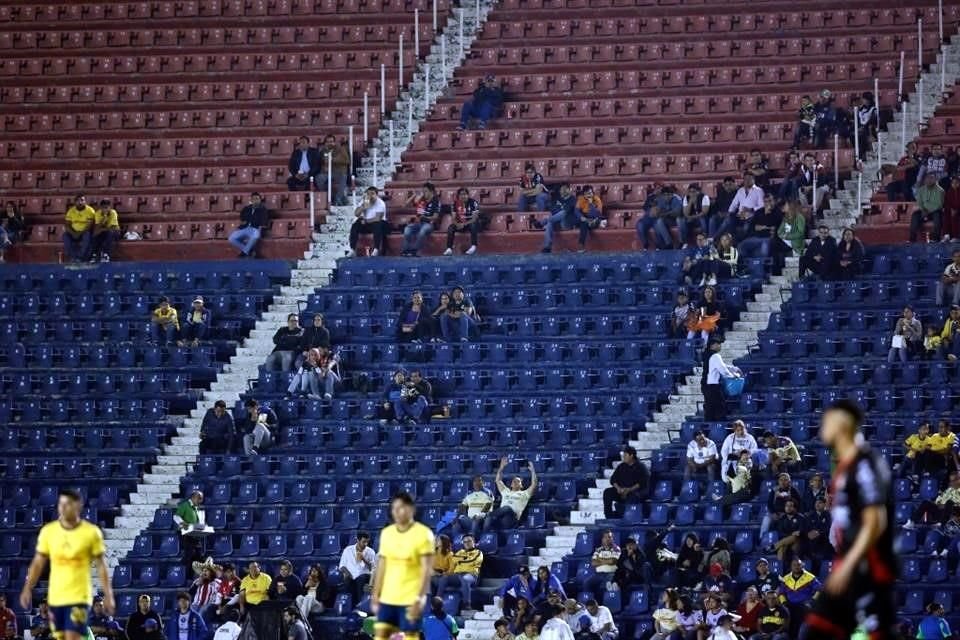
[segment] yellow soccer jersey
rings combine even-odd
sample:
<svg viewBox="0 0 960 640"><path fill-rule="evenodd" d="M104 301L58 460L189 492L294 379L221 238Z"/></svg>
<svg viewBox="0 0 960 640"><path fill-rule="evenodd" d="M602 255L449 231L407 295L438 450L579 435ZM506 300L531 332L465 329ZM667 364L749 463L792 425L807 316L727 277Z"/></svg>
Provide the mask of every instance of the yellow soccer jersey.
<svg viewBox="0 0 960 640"><path fill-rule="evenodd" d="M42 527L37 542L36 550L49 558L50 572L47 598L49 606L53 607L75 605L91 605L93 597L91 567L93 560L103 555L105 551L103 535L99 527L82 519L74 529L67 529L58 521L51 522Z"/></svg>
<svg viewBox="0 0 960 640"><path fill-rule="evenodd" d="M414 603L421 595L423 583L421 568L422 557L432 555L435 547L434 536L431 530L421 523L414 522L410 528L402 532L397 529L396 525L390 525L383 529L379 541L379 556L387 560L380 598L381 603L396 606L408 606Z"/></svg>

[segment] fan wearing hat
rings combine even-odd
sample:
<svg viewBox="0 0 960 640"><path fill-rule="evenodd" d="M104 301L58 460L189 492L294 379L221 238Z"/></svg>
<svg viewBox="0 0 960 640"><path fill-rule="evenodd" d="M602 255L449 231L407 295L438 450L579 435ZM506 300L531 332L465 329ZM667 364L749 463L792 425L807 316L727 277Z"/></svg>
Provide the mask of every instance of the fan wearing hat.
<svg viewBox="0 0 960 640"><path fill-rule="evenodd" d="M193 300L191 309L187 313L181 328L181 334L178 343L179 346L188 346L198 347L200 340L205 340L212 325L212 312L204 306L204 300L202 296L198 296Z"/></svg>

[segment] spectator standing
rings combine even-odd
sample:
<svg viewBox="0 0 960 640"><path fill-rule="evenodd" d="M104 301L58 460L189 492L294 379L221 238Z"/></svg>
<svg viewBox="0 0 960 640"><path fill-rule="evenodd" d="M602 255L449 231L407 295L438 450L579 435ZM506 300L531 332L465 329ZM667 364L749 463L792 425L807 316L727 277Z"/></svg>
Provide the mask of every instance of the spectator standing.
<svg viewBox="0 0 960 640"><path fill-rule="evenodd" d="M784 215L777 232L780 243L778 251L787 255L802 255L805 247L806 229L806 220L800 211L800 207L798 201L788 201L784 208Z"/></svg>
<svg viewBox="0 0 960 640"><path fill-rule="evenodd" d="M649 472L644 464L638 460L636 449L630 445L623 447L621 454L623 458L614 471L610 479L611 486L605 489L603 493L604 513L607 519L623 517L624 509L627 503L638 503L646 497L649 486Z"/></svg>
<svg viewBox="0 0 960 640"><path fill-rule="evenodd" d="M428 182L423 185L421 192L412 194L405 202L405 206L412 206L415 210L415 217L404 227L403 234L404 243L401 255L416 257L426 239L433 231L438 223L441 215L441 203L435 187L432 183Z"/></svg>
<svg viewBox="0 0 960 640"><path fill-rule="evenodd" d="M330 203L334 205L343 205L347 203L346 197L348 177L351 172L352 159L350 157L348 148L343 144L338 142L334 134L326 134L324 144L318 149L319 165L314 180L319 191L327 191L327 185L328 157L332 171L330 179L333 193L328 194Z"/></svg>
<svg viewBox="0 0 960 640"><path fill-rule="evenodd" d="M352 596L354 605L360 602L376 568L377 555L370 545L370 534L364 531L358 531L355 544L348 546L343 550L338 568L343 581L343 590Z"/></svg>
<svg viewBox="0 0 960 640"><path fill-rule="evenodd" d="M463 287L457 286L451 290L450 300L444 305L444 311L439 317L439 322L442 335L445 341L456 341L469 342L471 329L476 327L478 320L476 309L470 298L466 297Z"/></svg>
<svg viewBox="0 0 960 640"><path fill-rule="evenodd" d="M300 351L301 343L304 336L304 330L299 324L299 317L296 313L292 313L287 316L287 325L277 329L272 339L275 346L273 351L267 359L264 366L267 371L279 371L288 372L293 369L295 357Z"/></svg>
<svg viewBox="0 0 960 640"><path fill-rule="evenodd" d="M757 633L751 636L749 640L789 640L790 636L791 619L789 610L781 604L776 589L764 592L763 605L758 617L758 628Z"/></svg>
<svg viewBox="0 0 960 640"><path fill-rule="evenodd" d="M192 570L193 562L202 558L200 541L195 537L188 535L191 529L201 524L201 513L200 508L204 499L203 492L195 488L187 498L178 503L173 519L181 535L181 544L183 552L183 562L188 576Z"/></svg>
<svg viewBox="0 0 960 640"><path fill-rule="evenodd" d="M708 421L722 421L726 415L726 402L722 382L722 378L738 378L743 376L739 368L727 365L720 354L722 343L718 338L710 338L703 353L702 366L703 370L701 384L701 389L704 399L704 419Z"/></svg>
<svg viewBox="0 0 960 640"><path fill-rule="evenodd" d="M256 248L268 224L269 212L262 200L261 194L255 192L251 194L249 204L242 209L240 216L240 226L228 236L228 242L234 246L240 251L239 258L257 258Z"/></svg>
<svg viewBox="0 0 960 640"><path fill-rule="evenodd" d="M504 483L502 477L503 471L508 462L507 457L502 457L496 475L495 484L501 496L501 506L493 511L485 518L483 527L485 531L510 529L518 525L527 505L538 487L538 478L532 461L527 465L531 475L530 486L524 489L521 477L513 477L509 488Z"/></svg>
<svg viewBox="0 0 960 640"><path fill-rule="evenodd" d="M520 180L519 189L520 193L517 206L519 212L527 212L532 204L536 211L545 211L549 208L550 200L550 195L542 176L536 169L532 163L525 164L524 173Z"/></svg>
<svg viewBox="0 0 960 640"><path fill-rule="evenodd" d="M694 434L693 439L688 443L686 453L686 466L684 476L685 480L696 474L703 473L707 475L708 480L712 482L715 478L717 464L719 460L719 454L715 443L707 437L704 431L700 430Z"/></svg>
<svg viewBox="0 0 960 640"><path fill-rule="evenodd" d="M583 590L591 593L595 596L604 592L613 581L621 554L621 548L614 543L612 530L607 529L602 532L600 545L593 552L591 562L594 572L583 581Z"/></svg>
<svg viewBox="0 0 960 640"><path fill-rule="evenodd" d="M942 220L945 197L945 193L942 187L937 183L937 173L930 172L925 174L921 185L916 191L916 198L918 209L914 211L911 217L909 237L911 243L917 242L918 236L922 225L926 222L932 221L933 228L929 238L935 242L940 240L942 235Z"/></svg>
<svg viewBox="0 0 960 640"><path fill-rule="evenodd" d="M162 621L159 615L152 607L152 600L150 596L142 593L137 599L137 609L128 617L125 627L125 633L128 640L156 640L158 636L163 639L162 629L163 629ZM49 626L49 616L44 616L45 623ZM38 638L37 634L33 632L33 637ZM45 600L40 604L45 607ZM47 636L49 637L49 630Z"/></svg>
<svg viewBox="0 0 960 640"><path fill-rule="evenodd" d="M803 560L795 557L791 563L791 571L782 578L779 591L781 600L789 612L790 616L790 638L796 638L802 623L810 606L822 587L820 582L815 575L805 569Z"/></svg>
<svg viewBox="0 0 960 640"><path fill-rule="evenodd" d="M444 255L448 256L453 255L453 247L456 234L466 232L470 234L470 245L464 253L469 256L476 252L478 247L478 237L482 223L479 204L475 199L471 198L468 189L461 187L457 192L456 197L451 209L452 219L447 229L447 241Z"/></svg>
<svg viewBox="0 0 960 640"><path fill-rule="evenodd" d="M943 231L945 240L960 240L960 174L956 174L951 177L949 181L949 186L945 192L943 220Z"/></svg>
<svg viewBox="0 0 960 640"><path fill-rule="evenodd" d="M103 199L99 203L94 216L94 225L91 238L92 262L110 262L115 245L120 240L120 228L117 211L111 205L111 200Z"/></svg>
<svg viewBox="0 0 960 640"><path fill-rule="evenodd" d="M759 449L756 440L742 420L735 420L732 425L732 432L726 436L721 446L720 456L723 475L736 472L735 468L739 461L741 452L746 451L752 456Z"/></svg>
<svg viewBox="0 0 960 640"><path fill-rule="evenodd" d="M178 315L176 309L171 306L168 298L164 296L160 298L158 307L152 312L150 325L151 341L160 346L168 346L175 342L176 334L179 329Z"/></svg>
<svg viewBox="0 0 960 640"><path fill-rule="evenodd" d="M608 607L598 604L597 600L590 598L585 604L590 624L589 630L591 635L602 640L616 640L619 635L619 631L615 624L612 613Z"/></svg>
<svg viewBox="0 0 960 640"><path fill-rule="evenodd" d="M562 182L559 187L557 199L552 204L549 215L544 222L540 222L535 218L531 217L531 224L535 229L545 229L542 253L551 253L555 230L558 226L563 229L570 229L580 224L581 215L576 207L577 199L568 182Z"/></svg>
<svg viewBox="0 0 960 640"><path fill-rule="evenodd" d="M821 279L830 279L834 275L837 256L837 248L835 240L830 236L829 229L826 225L820 224L817 230L817 235L809 244L800 259L799 271L800 277L805 277L808 271Z"/></svg>
<svg viewBox="0 0 960 640"><path fill-rule="evenodd" d="M86 262L90 257L92 241L92 231L96 217L96 210L87 203L85 196L79 195L66 212L63 239L64 255L72 262Z"/></svg>
<svg viewBox="0 0 960 640"><path fill-rule="evenodd" d="M177 608L166 625L165 630L167 640L204 640L207 633L207 627L201 615L190 607L191 599L187 592L179 592L177 596Z"/></svg>
<svg viewBox="0 0 960 640"><path fill-rule="evenodd" d="M661 249L673 248L673 240L670 229L677 226L682 222L682 226L680 230L681 242L686 235L686 223L683 217L683 202L670 185L660 185L653 197L648 199L644 206L645 216L637 222L637 234L645 249L650 249L649 232L654 230L655 246Z"/></svg>
<svg viewBox="0 0 960 640"><path fill-rule="evenodd" d="M474 536L478 535L482 527L483 521L486 515L493 508L493 497L484 484L483 477L478 475L472 479L472 490L464 497L459 506L459 513L456 522L461 531L470 533Z"/></svg>
<svg viewBox="0 0 960 640"><path fill-rule="evenodd" d="M267 406L261 408L257 400L249 398L245 401L246 414L238 427L238 432L243 434L242 441L244 450L246 455L258 455L272 445L274 441L273 431L278 427L278 420L275 412Z"/></svg>
<svg viewBox="0 0 960 640"><path fill-rule="evenodd" d="M466 101L462 106L459 130L466 130L474 119L478 121L477 128L482 130L486 128L487 123L500 109L504 100L504 95L502 89L496 85L494 75L487 75L480 82L478 86L474 91L470 100Z"/></svg>
<svg viewBox="0 0 960 640"><path fill-rule="evenodd" d="M860 273L861 265L865 255L864 247L851 228L848 227L843 229L841 240L837 248L837 260L836 274L839 280L854 280Z"/></svg>
<svg viewBox="0 0 960 640"><path fill-rule="evenodd" d="M301 136L298 140L295 148L291 153L288 163L288 169L290 176L287 181L288 189L292 191L310 191L311 182L320 170L320 155L316 148L311 147L309 137Z"/></svg>
<svg viewBox="0 0 960 640"><path fill-rule="evenodd" d="M472 610L472 604L471 597L472 589L479 579L479 574L484 558L483 552L475 546L475 539L473 535L468 533L463 535L461 541L462 547L453 553L453 559L450 572L441 578L437 587L438 596L442 594L448 589L460 587L461 592L461 602L464 609Z"/></svg>
<svg viewBox="0 0 960 640"><path fill-rule="evenodd" d="M942 306L949 295L951 305L960 305L960 250L954 250L952 253L952 261L945 267L936 287L936 305Z"/></svg>
<svg viewBox="0 0 960 640"><path fill-rule="evenodd" d="M688 187L687 191L682 200L682 217L689 232L694 230L705 233L709 232L709 214L711 207L711 198L704 193L699 183L691 183ZM681 242L686 243L688 236L682 235Z"/></svg>
<svg viewBox="0 0 960 640"><path fill-rule="evenodd" d="M200 295L193 300L191 309L186 313L181 330L180 339L178 343L179 346L187 346L198 347L201 340L205 340L212 327L212 312L204 306L204 300Z"/></svg>
<svg viewBox="0 0 960 640"><path fill-rule="evenodd" d="M576 202L575 211L579 218L578 251L582 253L585 249L587 240L592 230L599 228L604 228L608 225L603 212L603 203L600 197L589 184L582 188Z"/></svg>
<svg viewBox="0 0 960 640"><path fill-rule="evenodd" d="M346 257L352 257L356 255L356 248L361 234L373 234L373 247L370 256L379 256L383 249L384 240L389 230L387 219L387 210L385 202L380 198L378 189L374 186L370 186L365 190L363 199L354 212L355 219L350 229L349 238L350 249Z"/></svg>

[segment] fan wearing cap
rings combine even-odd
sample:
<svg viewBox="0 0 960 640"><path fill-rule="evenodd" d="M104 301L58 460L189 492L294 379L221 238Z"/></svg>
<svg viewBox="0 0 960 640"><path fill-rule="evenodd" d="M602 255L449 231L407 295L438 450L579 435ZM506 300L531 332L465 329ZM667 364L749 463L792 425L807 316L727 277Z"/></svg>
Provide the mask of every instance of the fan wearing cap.
<svg viewBox="0 0 960 640"><path fill-rule="evenodd" d="M756 576L753 581L749 582L748 585L757 589L761 596L770 590L775 592L779 589L780 577L776 572L770 570L769 561L764 556L755 561L755 572Z"/></svg>
<svg viewBox="0 0 960 640"><path fill-rule="evenodd" d="M202 296L198 296L193 300L191 309L186 315L181 330L180 339L177 345L182 346L190 345L194 347L198 346L200 341L206 339L208 333L212 325L212 312L204 306L204 300Z"/></svg>
<svg viewBox="0 0 960 640"><path fill-rule="evenodd" d="M96 640L114 640L122 637L122 630L120 626L113 617L106 613L102 597L97 596L94 600L91 615L88 621L88 626L93 635Z"/></svg>
<svg viewBox="0 0 960 640"><path fill-rule="evenodd" d="M493 75L486 75L479 83L472 95L471 99L466 101L462 106L459 130L464 130L468 128L472 120L478 120L477 129L486 129L487 121L496 114L500 109L504 100L503 90L497 85Z"/></svg>
<svg viewBox="0 0 960 640"><path fill-rule="evenodd" d="M837 111L833 101L833 96L831 90L825 89L820 92L820 96L817 102L814 106L814 115L816 119L816 123L814 127L814 143L817 148L823 148L828 138L833 135L837 127Z"/></svg>

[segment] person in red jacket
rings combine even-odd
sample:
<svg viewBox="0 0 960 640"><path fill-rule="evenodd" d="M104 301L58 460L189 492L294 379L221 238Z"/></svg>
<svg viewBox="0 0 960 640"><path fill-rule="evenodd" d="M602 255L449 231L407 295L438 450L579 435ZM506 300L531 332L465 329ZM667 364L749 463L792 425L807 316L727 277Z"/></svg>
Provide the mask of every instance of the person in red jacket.
<svg viewBox="0 0 960 640"><path fill-rule="evenodd" d="M948 239L955 239L960 237L960 175L955 175L951 177L949 189L945 193L943 216L943 232Z"/></svg>

